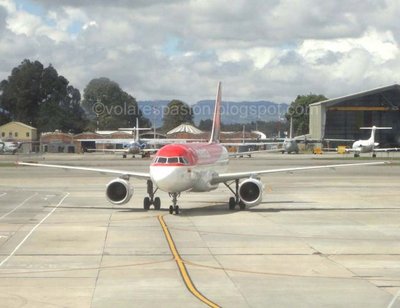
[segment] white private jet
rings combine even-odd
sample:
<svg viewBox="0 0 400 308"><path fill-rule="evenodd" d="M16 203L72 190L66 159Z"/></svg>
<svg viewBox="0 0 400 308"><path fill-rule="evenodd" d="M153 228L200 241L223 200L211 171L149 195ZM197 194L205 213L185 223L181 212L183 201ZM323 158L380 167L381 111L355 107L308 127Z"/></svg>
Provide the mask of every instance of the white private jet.
<svg viewBox="0 0 400 308"><path fill-rule="evenodd" d="M359 140L354 142L351 149L346 149L346 152L352 152L354 153L354 157L359 157L361 152L362 153L369 153L373 152L372 157L376 157L376 152L382 152L399 151L400 149L400 148L375 148L380 144L376 142L375 141L375 134L376 130L383 129L392 129L392 127L379 127L373 126L371 127L360 127L360 129L370 129L371 131L371 135L369 139L365 140Z"/></svg>
<svg viewBox="0 0 400 308"><path fill-rule="evenodd" d="M212 130L209 142L180 144L170 144L165 146L158 151L150 166L149 172L140 172L132 171L57 165L26 163L20 162L16 164L31 166L81 170L115 174L120 176L107 184L106 189L106 197L113 205L121 205L127 203L133 195L133 189L129 181L130 177L147 181L147 192L148 196L144 198L143 206L147 211L152 204L157 211L161 206L160 198L154 196L158 189L168 193L172 198L172 204L169 208L170 213L179 214L177 200L181 192L187 191L196 192L207 192L217 189L221 182L235 195L229 199L229 209L233 210L238 205L240 209L258 204L262 201L263 185L259 177L261 175L282 172L289 172L327 168L385 164L385 162L361 163L331 165L263 170L248 171L232 173L226 173L229 160L229 154L225 147L219 143L220 125L221 83L218 83Z"/></svg>

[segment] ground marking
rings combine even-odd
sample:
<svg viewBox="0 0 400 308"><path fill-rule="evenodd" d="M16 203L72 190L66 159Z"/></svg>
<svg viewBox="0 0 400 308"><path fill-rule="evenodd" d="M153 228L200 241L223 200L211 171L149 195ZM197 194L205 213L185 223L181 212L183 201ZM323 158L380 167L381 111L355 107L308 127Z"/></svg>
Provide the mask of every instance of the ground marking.
<svg viewBox="0 0 400 308"><path fill-rule="evenodd" d="M6 263L18 250L24 243L33 233L50 215L54 213L54 212L63 202L70 194L71 193L67 193L53 209L53 210L46 215L39 223L32 228L32 229L26 236L18 245L10 254L7 258L6 258L0 263L0 267Z"/></svg>
<svg viewBox="0 0 400 308"><path fill-rule="evenodd" d="M389 304L387 308L392 308L397 299L398 297L399 299L400 293L400 289L395 296L394 296L392 300Z"/></svg>
<svg viewBox="0 0 400 308"><path fill-rule="evenodd" d="M211 307L215 308L220 306L208 299L197 290L193 283L181 257L176 247L171 235L165 222L162 215L158 215L158 219L160 223L167 240L170 249L173 255L178 267L185 284L189 291L196 297L201 301Z"/></svg>
<svg viewBox="0 0 400 308"><path fill-rule="evenodd" d="M20 204L12 210L5 214L0 217L0 220L4 218L15 211L20 207L22 206L28 201L37 195L39 194L37 193L36 193L32 195L26 199Z"/></svg>

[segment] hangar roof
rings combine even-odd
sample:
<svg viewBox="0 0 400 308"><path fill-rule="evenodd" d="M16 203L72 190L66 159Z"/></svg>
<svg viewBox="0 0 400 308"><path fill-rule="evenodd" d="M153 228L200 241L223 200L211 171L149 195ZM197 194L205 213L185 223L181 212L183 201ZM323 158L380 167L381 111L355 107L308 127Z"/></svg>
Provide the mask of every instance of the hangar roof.
<svg viewBox="0 0 400 308"><path fill-rule="evenodd" d="M366 91L353 94L336 98L326 100L311 104L309 105L312 106L325 105L328 107L347 100L354 99L367 96L367 95L371 95L384 92L385 91L392 90L396 90L400 92L400 85L398 84L394 84L392 85L386 86L373 89Z"/></svg>

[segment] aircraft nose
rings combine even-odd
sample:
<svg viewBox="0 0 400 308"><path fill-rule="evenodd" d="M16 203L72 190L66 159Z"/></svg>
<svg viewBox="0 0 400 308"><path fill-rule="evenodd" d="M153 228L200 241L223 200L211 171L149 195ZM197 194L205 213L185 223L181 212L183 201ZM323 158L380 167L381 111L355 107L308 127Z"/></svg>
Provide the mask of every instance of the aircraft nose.
<svg viewBox="0 0 400 308"><path fill-rule="evenodd" d="M190 174L182 168L169 166L150 166L150 177L157 187L166 192L172 193L175 192L181 192L187 190L191 188Z"/></svg>

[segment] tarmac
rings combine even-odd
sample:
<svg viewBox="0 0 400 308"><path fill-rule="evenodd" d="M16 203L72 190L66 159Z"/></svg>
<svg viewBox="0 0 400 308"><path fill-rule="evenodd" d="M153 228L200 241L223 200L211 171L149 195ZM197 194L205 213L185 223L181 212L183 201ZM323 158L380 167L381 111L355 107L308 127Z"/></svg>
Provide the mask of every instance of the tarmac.
<svg viewBox="0 0 400 308"><path fill-rule="evenodd" d="M400 154L379 154L377 160L393 160L392 165L355 167L272 174L261 178L265 185L263 203L245 210L230 211L227 204L231 193L223 185L210 193L183 193L179 199L181 215L169 215L170 198L167 193L159 192L163 209L144 211L143 205L146 189L145 182L131 179L135 190L132 200L124 206L112 206L105 198L105 186L114 176L90 172L15 166L11 162L19 160L144 171L148 171L149 159L123 159L117 155L95 153L87 154L6 155L0 156L0 307L7 307L288 307L400 307ZM251 158L232 159L229 171L241 171L370 161L336 154L306 155L259 154Z"/></svg>

